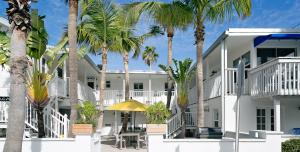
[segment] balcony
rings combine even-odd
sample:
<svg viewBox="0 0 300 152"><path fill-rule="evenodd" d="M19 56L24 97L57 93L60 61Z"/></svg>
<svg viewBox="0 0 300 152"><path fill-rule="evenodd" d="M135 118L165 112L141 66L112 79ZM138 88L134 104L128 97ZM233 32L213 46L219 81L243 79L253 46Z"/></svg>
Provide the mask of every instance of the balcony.
<svg viewBox="0 0 300 152"><path fill-rule="evenodd" d="M256 68L250 70L249 75L250 73L250 80L251 82L249 87L250 89L250 95L258 97L270 96L281 95L283 96L288 95L300 95L300 57L280 57L261 65Z"/></svg>
<svg viewBox="0 0 300 152"><path fill-rule="evenodd" d="M156 102L162 101L162 102L166 103L167 99L167 91L140 91L130 90L129 95L132 99L136 100L145 104L150 105ZM104 93L104 106L108 106L121 102L125 100L125 95L124 97L125 92L122 90L105 90ZM99 91L97 91L96 93L95 91L96 100L99 101ZM171 101L174 99L174 92L173 90Z"/></svg>

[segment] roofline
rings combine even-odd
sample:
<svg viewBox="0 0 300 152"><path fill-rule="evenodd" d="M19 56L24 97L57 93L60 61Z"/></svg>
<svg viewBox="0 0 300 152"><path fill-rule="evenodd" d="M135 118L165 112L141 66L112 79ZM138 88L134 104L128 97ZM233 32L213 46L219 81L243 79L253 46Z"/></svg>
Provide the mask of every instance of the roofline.
<svg viewBox="0 0 300 152"><path fill-rule="evenodd" d="M0 17L0 23L7 27L8 29L10 26L10 25L7 19L3 17Z"/></svg>
<svg viewBox="0 0 300 152"><path fill-rule="evenodd" d="M133 70L128 72L131 74L154 74L167 75L167 73L163 71L152 71L138 70ZM105 73L109 74L123 74L126 72L123 70L110 70Z"/></svg>
<svg viewBox="0 0 300 152"><path fill-rule="evenodd" d="M250 34L258 35L262 35L272 33L300 33L300 29L296 29L278 28L230 28L226 30L214 41L214 43L204 52L203 57L204 60L210 53L212 53L215 48L225 39L229 36L231 35L246 34L252 35ZM196 67L196 63L195 63L192 68L193 69Z"/></svg>
<svg viewBox="0 0 300 152"><path fill-rule="evenodd" d="M100 73L100 69L98 67L87 54L86 56L85 54L84 58L96 71L96 72Z"/></svg>

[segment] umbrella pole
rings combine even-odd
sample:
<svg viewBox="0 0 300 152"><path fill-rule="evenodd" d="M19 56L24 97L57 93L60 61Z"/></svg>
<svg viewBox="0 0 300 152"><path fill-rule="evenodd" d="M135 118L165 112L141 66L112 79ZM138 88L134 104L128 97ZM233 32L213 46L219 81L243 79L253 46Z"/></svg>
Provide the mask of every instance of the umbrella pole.
<svg viewBox="0 0 300 152"><path fill-rule="evenodd" d="M134 126L133 130L135 131L135 127L136 117L136 112L134 112L134 124L133 128Z"/></svg>

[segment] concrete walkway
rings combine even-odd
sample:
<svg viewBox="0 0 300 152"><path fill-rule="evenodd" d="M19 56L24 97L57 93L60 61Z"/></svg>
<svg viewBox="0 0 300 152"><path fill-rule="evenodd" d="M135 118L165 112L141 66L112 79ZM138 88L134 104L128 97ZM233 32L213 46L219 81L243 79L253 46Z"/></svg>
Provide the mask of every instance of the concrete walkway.
<svg viewBox="0 0 300 152"><path fill-rule="evenodd" d="M135 149L135 147L131 146L127 146L127 148L119 149L119 147L115 147L115 141L113 140L110 140L106 141L102 141L101 144L101 152L147 152L147 147L143 144L141 144L141 148L139 149Z"/></svg>

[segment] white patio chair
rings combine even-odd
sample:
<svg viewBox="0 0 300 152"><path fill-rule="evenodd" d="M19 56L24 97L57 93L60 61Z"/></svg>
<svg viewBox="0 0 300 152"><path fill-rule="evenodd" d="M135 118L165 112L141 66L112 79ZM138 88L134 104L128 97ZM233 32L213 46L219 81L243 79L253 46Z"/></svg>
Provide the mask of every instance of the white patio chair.
<svg viewBox="0 0 300 152"><path fill-rule="evenodd" d="M126 139L123 138L122 141L121 140L119 134L114 134L116 138L116 141L115 145L117 148L119 144L121 149L122 148L124 147L121 147L121 141L122 143L123 141L122 145L124 145L125 150L126 148Z"/></svg>

